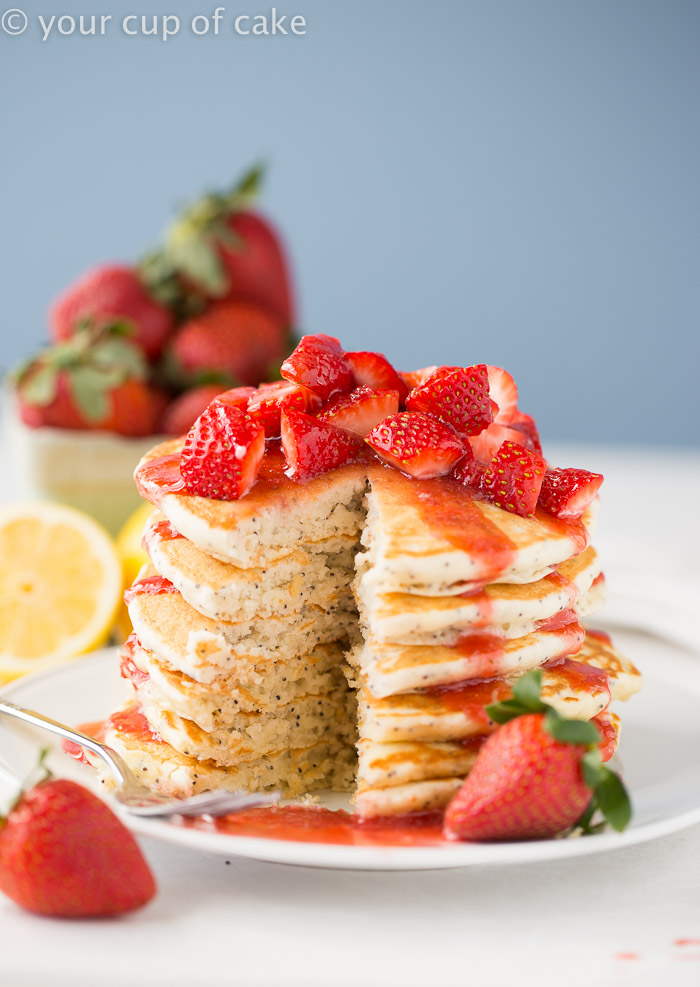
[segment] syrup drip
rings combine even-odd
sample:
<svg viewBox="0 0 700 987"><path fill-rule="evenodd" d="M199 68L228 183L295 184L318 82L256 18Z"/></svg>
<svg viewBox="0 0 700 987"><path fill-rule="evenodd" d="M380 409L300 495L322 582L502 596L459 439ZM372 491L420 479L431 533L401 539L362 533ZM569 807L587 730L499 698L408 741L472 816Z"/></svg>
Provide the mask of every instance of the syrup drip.
<svg viewBox="0 0 700 987"><path fill-rule="evenodd" d="M588 636L612 646L612 641L610 635L603 631L599 630L595 630L587 628L586 632L587 636Z"/></svg>
<svg viewBox="0 0 700 987"><path fill-rule="evenodd" d="M131 682L136 689L150 679L149 674L141 670L136 664L133 658L133 653L131 650L127 651L128 640L122 650L120 661L120 673L123 678Z"/></svg>
<svg viewBox="0 0 700 987"><path fill-rule="evenodd" d="M474 500L470 490L456 481L446 478L409 481L416 485L418 506L424 524L431 531L439 534L456 548L480 559L488 572L501 572L508 568L515 558L515 547L510 539L487 518Z"/></svg>
<svg viewBox="0 0 700 987"><path fill-rule="evenodd" d="M561 677L575 692L585 692L592 696L603 694L607 695L606 708L612 699L608 676L603 670L568 657L548 661L543 667Z"/></svg>
<svg viewBox="0 0 700 987"><path fill-rule="evenodd" d="M151 546L166 541L170 541L184 538L167 519L163 519L148 527L145 531L142 540L142 546L146 552L150 555Z"/></svg>
<svg viewBox="0 0 700 987"><path fill-rule="evenodd" d="M161 575L155 575L139 580L126 590L124 594L124 600L127 605L134 599L140 595L160 595L179 592L171 582Z"/></svg>
<svg viewBox="0 0 700 987"><path fill-rule="evenodd" d="M571 609L565 609L549 618L538 621L536 623L537 630L542 631L552 631L559 630L572 624L578 622L578 616L575 610Z"/></svg>
<svg viewBox="0 0 700 987"><path fill-rule="evenodd" d="M545 576L544 579L558 588L566 592L569 598L570 604L574 604L579 596L579 591L575 582L559 573L557 570Z"/></svg>
<svg viewBox="0 0 700 987"><path fill-rule="evenodd" d="M600 713L591 720L597 727L600 732L602 739L598 746L601 756L603 762L609 761L615 752L617 740L617 730L613 722L609 716L604 713Z"/></svg>
<svg viewBox="0 0 700 987"><path fill-rule="evenodd" d="M180 472L180 454L172 454L165 456L158 457L143 465L136 471L135 480L138 490L142 497L158 506L166 495L185 492L185 484Z"/></svg>

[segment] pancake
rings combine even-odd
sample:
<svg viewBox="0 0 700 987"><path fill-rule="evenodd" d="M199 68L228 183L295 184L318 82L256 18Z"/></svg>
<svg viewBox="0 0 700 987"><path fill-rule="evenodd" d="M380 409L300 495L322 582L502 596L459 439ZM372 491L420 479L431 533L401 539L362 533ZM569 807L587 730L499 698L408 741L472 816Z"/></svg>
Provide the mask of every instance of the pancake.
<svg viewBox="0 0 700 987"><path fill-rule="evenodd" d="M362 740L358 745L358 777L357 790L354 800L358 813L364 817L442 810L459 789L473 765L481 745L481 737L465 743L377 743ZM619 741L619 719L614 713L604 712L594 719L602 735L601 754L605 761L613 755Z"/></svg>
<svg viewBox="0 0 700 987"><path fill-rule="evenodd" d="M367 552L359 562L359 568L368 584L378 593L414 593L426 596L454 595L495 582L517 583L534 581L545 575L562 562L582 552L588 546L596 510L590 507L581 520L562 521L538 509L534 517L524 518L477 499L467 487L448 477L425 480L410 479L392 468L371 465L368 472L372 492L367 497L368 513L361 540Z"/></svg>
<svg viewBox="0 0 700 987"><path fill-rule="evenodd" d="M357 539L353 536L318 543L311 552L299 547L289 554L262 567L241 568L221 561L203 552L187 539L180 537L173 527L156 513L144 532L144 543L155 570L174 584L188 603L200 613L215 620L238 621L282 615L288 612L299 612L306 604L324 606L345 592L354 573L354 549Z"/></svg>
<svg viewBox="0 0 700 987"><path fill-rule="evenodd" d="M221 560L243 568L261 566L286 556L299 547L339 538L339 543L359 533L362 516L362 499L366 485L366 467L360 464L346 465L304 483L294 482L284 475L285 460L281 452L268 451L261 466L257 482L243 499L232 501L219 501L188 494L180 477L179 458L184 440L178 439L158 444L143 457L135 471L136 484L143 498L160 509L176 530L201 550Z"/></svg>
<svg viewBox="0 0 700 987"><path fill-rule="evenodd" d="M261 660L290 660L308 653L319 643L328 643L341 639L349 633L356 621L351 599L337 599L325 607L306 605L297 613L237 622L215 621L198 613L167 580L155 575L155 570L146 565L127 597L129 615L138 638L146 648L165 659L173 668L183 672L199 682L210 682L235 666L242 658L253 662Z"/></svg>
<svg viewBox="0 0 700 987"><path fill-rule="evenodd" d="M347 792L352 787L356 757L353 746L328 739L305 748L284 749L270 753L258 759L239 763L234 767L224 768L216 763L179 753L151 730L135 703L130 703L110 717L105 724L105 742L122 756L137 777L154 790L173 797L183 797L215 789L230 791L258 791L279 790L291 797L322 789ZM114 784L113 776L100 759L88 753L89 760L96 766L104 783L109 786Z"/></svg>
<svg viewBox="0 0 700 987"><path fill-rule="evenodd" d="M471 679L486 678L516 672L520 674L545 662L577 653L584 643L584 631L576 620L558 629L535 631L522 637L508 640L492 634L477 634L466 636L460 644L450 647L444 646L383 644L369 640L348 652L348 661L360 674L373 696L380 698L421 689L458 683Z"/></svg>
<svg viewBox="0 0 700 987"><path fill-rule="evenodd" d="M209 730L226 723L239 711L271 712L288 705L301 696L323 696L347 685L342 667L344 659L343 649L337 644L319 645L308 654L278 662L251 662L242 660L225 674L207 683L199 682L170 666L166 661L143 647L133 634L122 648L121 674L149 695L150 702L194 720L202 729Z"/></svg>
<svg viewBox="0 0 700 987"><path fill-rule="evenodd" d="M383 743L408 741L425 742L461 740L491 732L496 728L484 708L490 704L511 698L513 685L519 675L468 682L446 689L376 698L364 686L359 693L359 725L361 738ZM543 670L541 698L566 717L588 720L606 710L612 700L625 700L640 688L641 682L637 669L613 648L599 641L586 647L573 659L567 658L544 664Z"/></svg>
<svg viewBox="0 0 700 987"><path fill-rule="evenodd" d="M288 705L269 712L236 712L225 725L205 731L193 721L150 701L147 690L135 689L135 698L151 728L177 751L200 760L213 760L218 766L233 767L281 750L311 746L322 741L344 741L352 744L355 738L354 695L349 694L346 683L328 695L299 697Z"/></svg>
<svg viewBox="0 0 700 987"><path fill-rule="evenodd" d="M379 594L361 577L356 581L355 590L362 621L373 640L401 644L435 644L454 645L462 634L487 628L508 637L520 636L536 629L540 622L547 621L573 607L580 617L593 611L581 612L580 603L600 575L600 564L594 548L589 547L583 553L559 565L556 571L534 582L518 584L490 584L475 593L461 596L428 597L402 593ZM511 628L519 629L511 633Z"/></svg>

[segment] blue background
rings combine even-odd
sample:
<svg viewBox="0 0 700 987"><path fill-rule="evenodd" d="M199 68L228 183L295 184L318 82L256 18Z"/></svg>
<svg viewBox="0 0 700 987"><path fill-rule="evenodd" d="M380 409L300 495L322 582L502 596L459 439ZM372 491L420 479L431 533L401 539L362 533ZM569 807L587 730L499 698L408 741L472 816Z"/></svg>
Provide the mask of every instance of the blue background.
<svg viewBox="0 0 700 987"><path fill-rule="evenodd" d="M187 21L217 5L196 0L105 4L18 1L31 17L22 37L1 36L3 314L0 362L9 366L45 338L45 306L64 284L98 260L135 258L155 241L175 207L206 188L226 185L254 158L271 162L264 205L280 225L291 248L305 329L338 334L349 348L380 348L402 368L434 363L502 363L517 377L523 408L535 414L548 437L634 442L695 443L698 439L700 152L698 120L700 5L692 0L422 0L279 0L278 11L307 17L306 37L237 37L230 28L235 14L267 12L268 4L248 1L225 5L224 30L220 37L193 37ZM108 36L41 39L36 13L114 13ZM176 12L185 23L175 39L129 38L120 31L120 17L129 12Z"/></svg>

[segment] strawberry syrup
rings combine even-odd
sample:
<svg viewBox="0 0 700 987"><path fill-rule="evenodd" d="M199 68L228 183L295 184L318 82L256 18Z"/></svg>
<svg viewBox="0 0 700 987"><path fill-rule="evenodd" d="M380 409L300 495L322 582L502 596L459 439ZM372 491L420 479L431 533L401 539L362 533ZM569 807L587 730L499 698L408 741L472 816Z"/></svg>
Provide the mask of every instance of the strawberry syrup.
<svg viewBox="0 0 700 987"><path fill-rule="evenodd" d="M124 600L127 605L134 599L140 595L160 595L180 592L171 582L161 575L155 575L139 580L126 590L124 594Z"/></svg>
<svg viewBox="0 0 700 987"><path fill-rule="evenodd" d="M364 819L343 810L330 810L323 807L291 805L250 810L226 817L210 819L180 817L178 821L182 827L232 835L308 843L340 845L390 846L446 846L451 844L442 833L442 813L421 813Z"/></svg>
<svg viewBox="0 0 700 987"><path fill-rule="evenodd" d="M416 487L418 507L424 523L429 530L439 534L456 548L479 558L489 572L501 572L509 567L515 557L515 547L512 541L489 520L475 502L471 491L462 484L448 478L440 478L431 480L408 480Z"/></svg>
<svg viewBox="0 0 700 987"><path fill-rule="evenodd" d="M149 556L151 547L166 541L173 541L184 537L178 532L168 520L163 519L147 527L143 535L142 542L142 546Z"/></svg>

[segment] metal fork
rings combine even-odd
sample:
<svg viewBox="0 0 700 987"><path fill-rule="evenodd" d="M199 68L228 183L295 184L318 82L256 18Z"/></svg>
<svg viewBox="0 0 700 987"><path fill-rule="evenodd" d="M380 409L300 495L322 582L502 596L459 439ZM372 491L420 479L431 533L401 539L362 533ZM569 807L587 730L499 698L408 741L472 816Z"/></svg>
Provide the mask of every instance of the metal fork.
<svg viewBox="0 0 700 987"><path fill-rule="evenodd" d="M116 779L117 787L114 796L131 813L141 816L170 816L174 815L193 816L200 815L221 816L252 808L276 804L281 798L280 792L260 793L214 791L201 793L184 799L176 799L154 793L139 781L119 754L108 746L79 731L35 711L24 708L0 697L0 712L46 730L72 742L96 754L108 765Z"/></svg>

